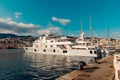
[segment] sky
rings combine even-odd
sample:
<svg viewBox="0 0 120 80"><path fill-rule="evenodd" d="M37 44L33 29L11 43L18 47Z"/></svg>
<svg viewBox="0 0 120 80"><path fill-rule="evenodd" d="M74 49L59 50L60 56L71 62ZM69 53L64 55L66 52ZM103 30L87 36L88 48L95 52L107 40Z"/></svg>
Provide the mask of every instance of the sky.
<svg viewBox="0 0 120 80"><path fill-rule="evenodd" d="M79 36L80 34L81 20L82 22L82 28L86 35L86 36L90 36L90 15L92 19L93 36L96 37L107 37L108 35L108 28L110 32L110 37L115 38L120 38L120 0L0 0L0 33L10 33L20 35L32 35L34 36L43 34L49 32L50 29L53 33L65 35L70 35Z"/></svg>

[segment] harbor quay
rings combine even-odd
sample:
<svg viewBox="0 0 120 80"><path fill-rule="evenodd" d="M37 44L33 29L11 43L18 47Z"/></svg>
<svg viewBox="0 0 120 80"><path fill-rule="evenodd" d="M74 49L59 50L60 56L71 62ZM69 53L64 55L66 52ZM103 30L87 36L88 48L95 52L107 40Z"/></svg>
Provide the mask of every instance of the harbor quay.
<svg viewBox="0 0 120 80"><path fill-rule="evenodd" d="M108 56L104 58L97 61L97 63L93 63L89 64L84 67L84 70L78 70L80 69L76 70L72 71L73 72L68 73L65 75L60 75L62 76L56 79L57 80L114 80L115 70L114 71L113 60L113 56Z"/></svg>

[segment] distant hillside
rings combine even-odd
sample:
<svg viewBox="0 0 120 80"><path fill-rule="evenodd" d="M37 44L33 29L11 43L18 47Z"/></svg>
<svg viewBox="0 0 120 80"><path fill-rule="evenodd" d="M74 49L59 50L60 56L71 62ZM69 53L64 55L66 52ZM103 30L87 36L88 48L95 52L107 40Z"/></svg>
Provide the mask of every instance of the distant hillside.
<svg viewBox="0 0 120 80"><path fill-rule="evenodd" d="M27 37L33 37L31 36L20 36L13 34L8 34L0 33L0 38L5 38L9 37L14 38Z"/></svg>

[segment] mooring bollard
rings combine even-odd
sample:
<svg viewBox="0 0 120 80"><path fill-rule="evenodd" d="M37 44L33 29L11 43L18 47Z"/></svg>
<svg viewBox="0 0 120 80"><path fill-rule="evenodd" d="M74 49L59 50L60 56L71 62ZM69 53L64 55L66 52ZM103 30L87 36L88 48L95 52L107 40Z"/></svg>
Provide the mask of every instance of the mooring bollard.
<svg viewBox="0 0 120 80"><path fill-rule="evenodd" d="M85 68L83 66L87 65L86 64L84 61L80 61L78 64L78 68L79 70L83 70Z"/></svg>
<svg viewBox="0 0 120 80"><path fill-rule="evenodd" d="M94 61L95 59L95 63L97 63L97 58L95 56Z"/></svg>

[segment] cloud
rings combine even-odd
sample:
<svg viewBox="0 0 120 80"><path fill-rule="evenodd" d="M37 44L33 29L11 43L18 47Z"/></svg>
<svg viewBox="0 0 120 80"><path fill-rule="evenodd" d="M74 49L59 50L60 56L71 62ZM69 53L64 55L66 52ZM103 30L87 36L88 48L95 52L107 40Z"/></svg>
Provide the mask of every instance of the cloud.
<svg viewBox="0 0 120 80"><path fill-rule="evenodd" d="M10 33L20 35L25 35L26 34L33 35L34 33L35 32L40 29L40 25L36 25L31 23L30 24L22 23L23 22L19 23L18 23L14 21L10 18L0 18L0 33Z"/></svg>
<svg viewBox="0 0 120 80"><path fill-rule="evenodd" d="M21 12L16 12L14 13L15 17L15 18L19 18L22 14Z"/></svg>
<svg viewBox="0 0 120 80"><path fill-rule="evenodd" d="M120 32L112 32L111 38L112 37L113 38L120 39Z"/></svg>
<svg viewBox="0 0 120 80"><path fill-rule="evenodd" d="M49 33L53 34L57 34L55 35L60 34L61 34L61 32L60 28L53 26L55 27L50 27L46 29L44 29L38 30L38 34L41 35L49 34Z"/></svg>
<svg viewBox="0 0 120 80"><path fill-rule="evenodd" d="M63 19L55 17L52 17L52 20L55 21L56 21L62 24L62 25L66 25L71 22L69 19Z"/></svg>
<svg viewBox="0 0 120 80"><path fill-rule="evenodd" d="M0 33L9 33L19 35L17 32L10 30L12 31L4 29L0 29Z"/></svg>
<svg viewBox="0 0 120 80"><path fill-rule="evenodd" d="M59 28L55 26L49 27L46 29L42 29L42 26L41 25L31 24L33 23L28 24L24 23L20 22L22 23L18 23L14 21L10 18L0 18L0 33L9 33L19 35L27 35L38 36L48 33L50 30L52 34L60 34L61 32L60 28Z"/></svg>
<svg viewBox="0 0 120 80"><path fill-rule="evenodd" d="M113 35L120 34L119 32L112 32Z"/></svg>

